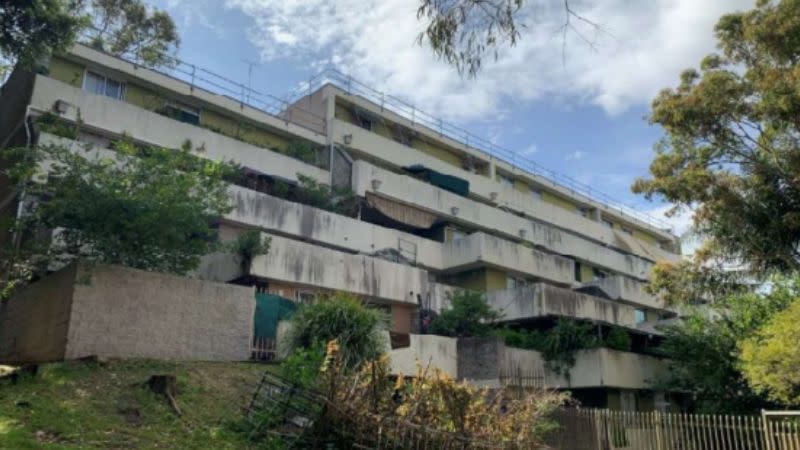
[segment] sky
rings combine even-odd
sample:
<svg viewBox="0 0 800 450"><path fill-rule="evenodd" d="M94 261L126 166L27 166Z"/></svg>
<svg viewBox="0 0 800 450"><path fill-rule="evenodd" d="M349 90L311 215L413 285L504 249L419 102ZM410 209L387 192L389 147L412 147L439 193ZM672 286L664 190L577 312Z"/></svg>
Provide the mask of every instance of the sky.
<svg viewBox="0 0 800 450"><path fill-rule="evenodd" d="M422 26L415 15L419 0L149 0L154 7L167 10L178 24L181 36L180 58L244 84L252 61L252 88L284 98L326 67L333 67L377 89L399 98L551 169L569 176L628 205L661 217L670 206L632 194L629 187L636 177L646 176L654 144L662 135L662 129L646 122L650 103L659 90L676 85L681 71L698 65L703 56L716 50L712 27L724 13L753 8L754 0L572 0L571 8L600 27L595 28L572 18L575 29L561 34L565 14L561 0L527 0L518 17L522 25L520 41L513 47L503 46L496 58L488 57L476 79L462 78L454 68L436 59L428 47L415 43ZM668 219L680 234L690 223L690 212Z"/></svg>

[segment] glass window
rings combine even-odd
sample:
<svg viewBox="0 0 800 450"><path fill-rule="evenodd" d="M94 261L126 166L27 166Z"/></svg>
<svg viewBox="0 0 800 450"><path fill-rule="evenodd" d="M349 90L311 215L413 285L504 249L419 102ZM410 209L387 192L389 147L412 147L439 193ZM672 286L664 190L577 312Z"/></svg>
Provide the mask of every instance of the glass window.
<svg viewBox="0 0 800 450"><path fill-rule="evenodd" d="M121 82L107 78L94 72L88 71L85 76L83 89L88 92L99 95L103 95L112 98L121 100L123 98L124 86Z"/></svg>
<svg viewBox="0 0 800 450"><path fill-rule="evenodd" d="M509 289L515 289L519 287L523 286L524 283L522 279L517 278L510 275L507 275L506 282L506 288Z"/></svg>
<svg viewBox="0 0 800 450"><path fill-rule="evenodd" d="M640 309L636 309L635 312L635 321L636 325L638 325L646 321L646 315L645 311Z"/></svg>
<svg viewBox="0 0 800 450"><path fill-rule="evenodd" d="M542 198L542 193L539 189L532 187L531 186L530 191L531 197L535 200L541 200Z"/></svg>
<svg viewBox="0 0 800 450"><path fill-rule="evenodd" d="M603 271L599 269L595 268L593 268L593 279L595 280L599 280L607 278L607 274Z"/></svg>
<svg viewBox="0 0 800 450"><path fill-rule="evenodd" d="M373 123L371 119L370 119L366 117L360 116L356 118L359 126L367 130L371 131L373 127Z"/></svg>
<svg viewBox="0 0 800 450"><path fill-rule="evenodd" d="M199 109L185 104L171 101L167 103L166 107L167 115L185 123L195 124L199 124L200 120L200 113Z"/></svg>
<svg viewBox="0 0 800 450"><path fill-rule="evenodd" d="M579 206L577 207L576 208L576 212L583 217L584 217L588 218L590 213L589 209L584 207Z"/></svg>
<svg viewBox="0 0 800 450"><path fill-rule="evenodd" d="M501 184L505 187L513 187L514 181L513 183L513 179L507 176L503 175L499 175L499 180Z"/></svg>

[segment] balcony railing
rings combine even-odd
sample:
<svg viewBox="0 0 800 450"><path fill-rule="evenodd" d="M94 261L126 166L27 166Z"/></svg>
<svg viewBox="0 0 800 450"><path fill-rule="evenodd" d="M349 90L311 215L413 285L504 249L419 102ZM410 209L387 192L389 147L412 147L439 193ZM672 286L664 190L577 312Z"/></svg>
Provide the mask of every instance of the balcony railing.
<svg viewBox="0 0 800 450"><path fill-rule="evenodd" d="M671 225L665 221L640 211L567 175L548 169L516 152L497 145L485 138L476 135L460 127L417 108L413 105L396 97L384 93L333 68L328 68L310 79L302 91L296 93L291 100L296 101L303 96L327 84L331 84L348 93L360 96L412 122L427 127L441 136L450 138L466 146L486 153L530 174L547 179L553 187L565 189L575 195L582 196L585 200L600 203L606 211L614 212L656 228L671 231Z"/></svg>

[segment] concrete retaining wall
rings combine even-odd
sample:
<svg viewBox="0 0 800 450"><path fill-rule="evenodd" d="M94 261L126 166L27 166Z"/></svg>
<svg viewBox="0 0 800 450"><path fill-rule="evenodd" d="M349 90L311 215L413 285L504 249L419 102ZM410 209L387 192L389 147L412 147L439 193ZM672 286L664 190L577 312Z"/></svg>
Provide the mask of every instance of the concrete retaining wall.
<svg viewBox="0 0 800 450"><path fill-rule="evenodd" d="M249 358L253 329L255 303L253 289L114 266L71 266L34 283L20 291L0 309L0 359L4 362L40 362L79 358L93 355L112 358L146 358L176 360L245 360Z"/></svg>

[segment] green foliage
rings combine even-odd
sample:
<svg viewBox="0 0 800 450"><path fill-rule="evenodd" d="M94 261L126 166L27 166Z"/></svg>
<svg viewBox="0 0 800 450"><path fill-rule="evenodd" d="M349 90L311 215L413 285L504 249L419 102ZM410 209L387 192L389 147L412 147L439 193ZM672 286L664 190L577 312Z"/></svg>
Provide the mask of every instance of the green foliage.
<svg viewBox="0 0 800 450"><path fill-rule="evenodd" d="M216 247L216 231L210 224L232 209L224 176L232 170L229 165L200 159L185 149L138 148L126 142L119 142L109 157L88 146L82 149L72 149L55 144L5 153L17 162L7 173L14 182L25 185L27 199L37 200L25 203L22 216L11 230L29 238L22 241L22 248L9 253L2 259L5 287L26 281L35 271L81 259L100 263L117 264L147 270L183 274L196 267L201 257ZM57 239L50 243L31 238L39 232L60 228ZM39 169L45 160L50 167L45 179Z"/></svg>
<svg viewBox="0 0 800 450"><path fill-rule="evenodd" d="M607 348L620 351L631 351L631 339L629 334L623 328L614 326L610 330L604 337L602 345Z"/></svg>
<svg viewBox="0 0 800 450"><path fill-rule="evenodd" d="M348 368L356 368L366 361L375 359L384 352L386 344L383 333L388 321L382 312L366 307L358 298L348 293L338 293L328 297L320 298L315 304L302 306L291 316L291 327L287 337L289 347L293 349L309 349L333 340L337 341L341 348L343 360Z"/></svg>
<svg viewBox="0 0 800 450"><path fill-rule="evenodd" d="M457 291L450 298L450 307L441 311L439 315L433 319L430 325L430 333L446 336L459 337L487 336L492 333L494 321L500 318L500 314L489 306L482 293L471 291Z"/></svg>
<svg viewBox="0 0 800 450"><path fill-rule="evenodd" d="M74 123L61 119L59 116L51 112L45 112L36 118L36 125L40 131L53 134L57 136L73 140L77 140L79 137L80 129L82 125L80 118Z"/></svg>
<svg viewBox="0 0 800 450"><path fill-rule="evenodd" d="M456 67L459 73L475 76L479 72L484 56L497 51L498 46L506 42L513 47L520 36L514 16L524 4L524 0L462 0L455 2L444 0L422 0L417 11L417 18L425 21L425 30L418 35L417 40L420 44L427 41L437 57Z"/></svg>
<svg viewBox="0 0 800 450"><path fill-rule="evenodd" d="M574 320L559 318L555 326L547 331L541 351L542 355L550 369L557 373L568 376L569 372L576 362L575 353L579 350L597 347L598 343L594 328L591 324L578 322Z"/></svg>
<svg viewBox="0 0 800 450"><path fill-rule="evenodd" d="M760 394L765 394L771 400L784 405L793 406L800 405L800 344L800 300L795 298L791 306L776 314L753 335L740 342L741 360L742 370L751 387Z"/></svg>
<svg viewBox="0 0 800 450"><path fill-rule="evenodd" d="M305 141L292 140L288 145L285 151L286 155L312 165L318 165L318 154L319 152L317 146Z"/></svg>
<svg viewBox="0 0 800 450"><path fill-rule="evenodd" d="M332 190L327 186L317 182L314 178L298 173L298 184L294 186L280 180L275 181L271 190L271 194L275 196L347 216L354 217L358 210L358 197L349 189L336 189Z"/></svg>
<svg viewBox="0 0 800 450"><path fill-rule="evenodd" d="M239 257L242 270L244 274L249 274L253 258L258 255L265 255L269 252L271 241L271 237L263 237L260 231L256 230L248 230L239 236L232 242L230 247L231 251Z"/></svg>
<svg viewBox="0 0 800 450"><path fill-rule="evenodd" d="M680 207L696 207L695 222L697 231L712 240L705 258L744 261L754 270L800 270L800 185L796 176L800 171L800 109L800 60L797 56L800 31L800 2L793 0L778 1L760 1L753 10L725 15L718 22L715 29L720 54L710 55L701 63L700 71L691 69L684 72L677 88L663 90L653 102L650 121L661 126L666 134L650 167L651 178L637 180L632 189L649 197L658 196Z"/></svg>
<svg viewBox="0 0 800 450"><path fill-rule="evenodd" d="M798 295L798 280L775 279L772 291L766 294L748 293L733 295L718 299L714 309L694 308L678 324L664 328L664 341L658 349L659 353L667 358L668 374L655 382L659 389L691 393L700 411L710 413L754 413L760 408L770 406L766 398L752 390L742 373L739 358L740 354L738 342L749 339L775 314L785 309Z"/></svg>
<svg viewBox="0 0 800 450"><path fill-rule="evenodd" d="M167 12L150 8L141 0L91 0L91 6L89 10L92 26L87 30L90 43L95 47L116 55L133 54L140 61L151 66L167 66L175 64L174 54L180 44L180 40L175 23Z"/></svg>
<svg viewBox="0 0 800 450"><path fill-rule="evenodd" d="M52 53L65 50L74 42L79 32L87 23L87 19L81 12L82 1L78 0L11 0L0 3L0 57L21 63L23 66L30 67L36 62Z"/></svg>
<svg viewBox="0 0 800 450"><path fill-rule="evenodd" d="M553 327L545 331L503 328L495 330L496 335L501 336L507 346L539 351L545 361L548 368L559 374L568 376L570 369L575 365L575 352L580 350L594 348L599 346L594 327L588 323L583 323L575 320L560 318ZM621 330L625 337L616 336L610 345L622 345L626 339L629 348L630 340L626 333Z"/></svg>

